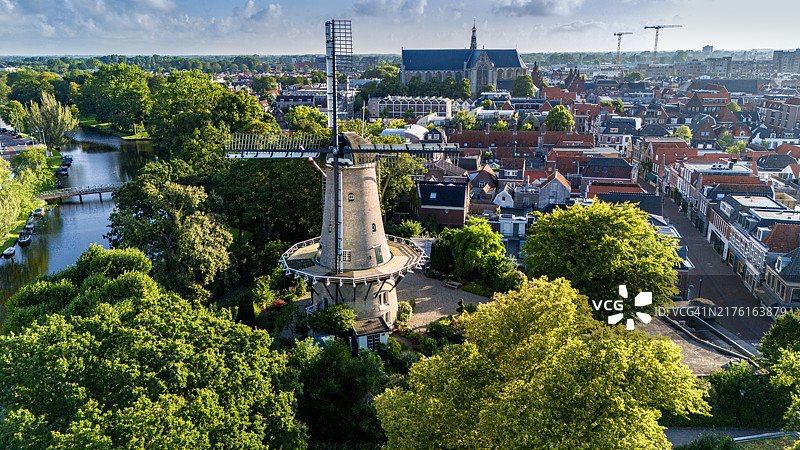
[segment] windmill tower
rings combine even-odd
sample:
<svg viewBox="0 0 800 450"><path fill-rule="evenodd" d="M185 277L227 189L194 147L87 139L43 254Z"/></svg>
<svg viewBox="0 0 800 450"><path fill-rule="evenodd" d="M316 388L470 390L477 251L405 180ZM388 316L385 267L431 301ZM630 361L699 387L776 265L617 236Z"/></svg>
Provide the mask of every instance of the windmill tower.
<svg viewBox="0 0 800 450"><path fill-rule="evenodd" d="M354 332L362 347L372 347L381 341L395 321L397 312L397 298L395 287L404 276L425 263L426 255L421 248L409 240L385 234L381 214L379 194L380 173L398 163L403 154L428 160L435 160L458 154L458 146L442 144L373 144L354 133L338 133L336 70L344 73L349 69L352 53L351 28L350 21L333 20L326 23L328 123L336 138L326 147L319 142L316 136L303 134L275 135L231 134L226 145L226 157L231 158L325 158L323 220L320 236L295 244L283 253L279 262L285 273L306 280L311 286L311 305L306 308L308 314L336 304L344 304L352 308L358 317Z"/></svg>

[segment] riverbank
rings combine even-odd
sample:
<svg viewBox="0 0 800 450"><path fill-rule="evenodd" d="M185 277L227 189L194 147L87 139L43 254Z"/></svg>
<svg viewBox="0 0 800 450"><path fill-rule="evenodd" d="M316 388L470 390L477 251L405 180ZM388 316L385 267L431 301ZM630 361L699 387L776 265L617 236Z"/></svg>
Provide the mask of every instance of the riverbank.
<svg viewBox="0 0 800 450"><path fill-rule="evenodd" d="M94 115L79 116L79 126L83 128L89 128L102 133L113 135L125 140L149 140L150 138L149 134L144 130L134 134L129 134L115 130L112 123L108 122L104 123L99 123Z"/></svg>
<svg viewBox="0 0 800 450"><path fill-rule="evenodd" d="M0 251L1 251L16 244L19 235L27 222L28 218L33 211L22 214L13 222L12 230L1 237L2 241L0 243ZM45 208L47 203L43 200L35 200L35 208Z"/></svg>

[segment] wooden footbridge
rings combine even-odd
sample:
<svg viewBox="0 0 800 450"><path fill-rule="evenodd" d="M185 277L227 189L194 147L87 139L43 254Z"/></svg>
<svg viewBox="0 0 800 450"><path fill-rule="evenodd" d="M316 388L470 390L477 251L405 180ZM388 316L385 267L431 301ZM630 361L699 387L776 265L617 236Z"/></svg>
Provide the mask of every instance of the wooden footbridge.
<svg viewBox="0 0 800 450"><path fill-rule="evenodd" d="M60 201L64 199L77 196L82 204L83 196L87 195L98 194L102 202L102 194L114 192L126 184L127 183L115 183L113 184L107 184L75 187L46 191L41 193L37 198L48 201L58 200Z"/></svg>

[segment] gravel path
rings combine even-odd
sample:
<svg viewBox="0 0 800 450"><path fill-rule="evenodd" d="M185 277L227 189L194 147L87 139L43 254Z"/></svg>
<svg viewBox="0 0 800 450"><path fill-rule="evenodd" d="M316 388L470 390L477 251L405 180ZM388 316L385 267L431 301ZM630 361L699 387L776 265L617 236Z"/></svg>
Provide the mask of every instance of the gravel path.
<svg viewBox="0 0 800 450"><path fill-rule="evenodd" d="M443 316L455 314L460 299L464 299L465 304L475 304L488 302L492 299L456 289L446 288L443 281L429 278L418 271L405 277L397 286L398 301L408 301L412 298L416 298L416 307L408 326L417 331L424 331L427 325Z"/></svg>

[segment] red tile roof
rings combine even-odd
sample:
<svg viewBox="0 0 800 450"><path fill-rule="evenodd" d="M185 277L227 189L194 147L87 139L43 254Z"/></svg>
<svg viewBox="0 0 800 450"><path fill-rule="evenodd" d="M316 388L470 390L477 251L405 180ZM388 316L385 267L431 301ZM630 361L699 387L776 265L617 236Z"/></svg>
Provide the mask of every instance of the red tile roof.
<svg viewBox="0 0 800 450"><path fill-rule="evenodd" d="M787 253L800 247L800 224L775 223L772 227L772 231L761 241L769 248L769 253Z"/></svg>
<svg viewBox="0 0 800 450"><path fill-rule="evenodd" d="M594 198L597 194L620 193L646 193L646 191L639 186L623 185L605 185L593 184L588 186L587 193L587 198Z"/></svg>

